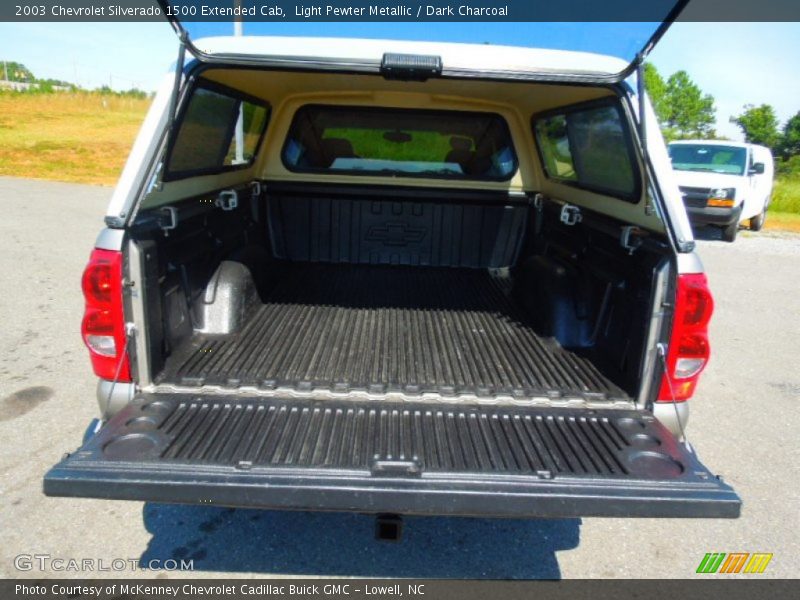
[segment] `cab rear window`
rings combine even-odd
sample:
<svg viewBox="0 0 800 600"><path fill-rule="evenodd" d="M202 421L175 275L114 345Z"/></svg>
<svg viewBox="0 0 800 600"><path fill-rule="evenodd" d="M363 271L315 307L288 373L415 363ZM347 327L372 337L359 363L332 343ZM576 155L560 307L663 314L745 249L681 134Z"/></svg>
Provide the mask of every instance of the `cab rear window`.
<svg viewBox="0 0 800 600"><path fill-rule="evenodd" d="M180 125L171 147L167 163L165 179L177 179L190 176L214 173L246 167L252 164L269 120L270 107L258 100L244 97L236 92L204 81L194 91L179 120Z"/></svg>
<svg viewBox="0 0 800 600"><path fill-rule="evenodd" d="M518 163L506 122L498 114L473 112L418 110L392 108L348 107L310 105L300 108L295 115L282 152L283 163L290 171L409 177L494 180L507 180L516 172Z"/></svg>
<svg viewBox="0 0 800 600"><path fill-rule="evenodd" d="M533 127L543 165L548 178L581 188L611 195L632 201L638 200L638 186L634 156L629 134L619 107L608 103L598 105L570 108L533 118Z"/></svg>

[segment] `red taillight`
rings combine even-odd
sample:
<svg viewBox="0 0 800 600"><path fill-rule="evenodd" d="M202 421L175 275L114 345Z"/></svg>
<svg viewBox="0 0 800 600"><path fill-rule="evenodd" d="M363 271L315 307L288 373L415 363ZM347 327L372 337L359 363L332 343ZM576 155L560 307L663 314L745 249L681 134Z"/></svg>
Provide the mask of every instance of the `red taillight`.
<svg viewBox="0 0 800 600"><path fill-rule="evenodd" d="M94 249L82 278L82 287L86 303L84 317L82 323L82 337L89 350L93 368L96 375L104 379L131 382L128 354L123 355L125 340L125 328L123 310L122 285L122 253L115 251Z"/></svg>
<svg viewBox="0 0 800 600"><path fill-rule="evenodd" d="M678 280L673 327L666 358L666 371L663 376L657 401L685 401L693 395L699 375L707 364L710 354L710 348L708 338L708 326L713 310L713 301L705 274L687 274L678 276Z"/></svg>

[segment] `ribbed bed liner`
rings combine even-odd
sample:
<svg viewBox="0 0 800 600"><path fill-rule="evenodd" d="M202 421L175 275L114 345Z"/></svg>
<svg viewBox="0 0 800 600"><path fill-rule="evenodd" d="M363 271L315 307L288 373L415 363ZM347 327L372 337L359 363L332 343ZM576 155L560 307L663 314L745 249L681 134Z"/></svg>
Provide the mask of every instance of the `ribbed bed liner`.
<svg viewBox="0 0 800 600"><path fill-rule="evenodd" d="M488 271L473 269L335 265L289 263L282 268L276 285L238 333L224 336L196 335L171 355L157 382L189 386L218 385L226 387L255 386L265 389L292 388L300 392L322 389L338 392L361 390L376 394L401 392L412 395L431 392L446 396L471 395L482 397L509 395L522 399L546 396L551 398L628 399L627 395L602 375L589 361L561 348L555 340L538 336L527 324L525 315L509 295L508 280L492 276Z"/></svg>
<svg viewBox="0 0 800 600"><path fill-rule="evenodd" d="M165 393L139 395L76 452L69 454L45 476L44 490L47 495L279 509L351 511L378 514L476 515L502 517L738 517L741 502L731 488L715 477L648 412L617 408L574 408L455 405L445 406L414 402L321 400Z"/></svg>

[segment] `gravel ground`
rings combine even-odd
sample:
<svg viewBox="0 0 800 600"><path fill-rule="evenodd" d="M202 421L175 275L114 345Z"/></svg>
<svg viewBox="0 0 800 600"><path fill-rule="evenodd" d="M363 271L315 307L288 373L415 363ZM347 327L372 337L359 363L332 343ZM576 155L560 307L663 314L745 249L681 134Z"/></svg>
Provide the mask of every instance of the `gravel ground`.
<svg viewBox="0 0 800 600"><path fill-rule="evenodd" d="M0 399L0 576L77 576L81 573L15 569L15 557L23 553L60 557L141 559L193 558L197 576L249 575L320 575L438 577L627 577L690 578L705 552L771 552L775 555L764 576L797 577L797 525L800 521L798 434L800 391L797 356L800 333L800 236L743 233L734 245L716 241L713 232L702 232L699 246L718 305L712 325L713 359L692 402L688 435L705 463L736 487L745 504L739 520L576 519L515 521L447 518L408 518L402 544L379 543L372 539L373 519L357 515L293 513L46 498L41 494L41 478L48 467L77 446L87 422L95 416L94 381L78 332L83 307L79 286L81 272L101 223L110 188L0 178ZM98 575L148 575L131 571Z"/></svg>

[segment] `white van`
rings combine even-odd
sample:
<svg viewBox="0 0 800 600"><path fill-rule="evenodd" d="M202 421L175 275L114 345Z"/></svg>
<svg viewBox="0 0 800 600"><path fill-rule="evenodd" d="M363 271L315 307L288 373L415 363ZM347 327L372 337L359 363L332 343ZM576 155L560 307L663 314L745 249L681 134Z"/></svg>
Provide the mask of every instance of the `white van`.
<svg viewBox="0 0 800 600"><path fill-rule="evenodd" d="M773 188L774 162L770 151L766 146L728 141L684 140L670 143L668 149L688 214L693 225L716 225L723 228L723 239L731 243L735 240L740 224L749 221L749 228L757 232L763 227Z"/></svg>

